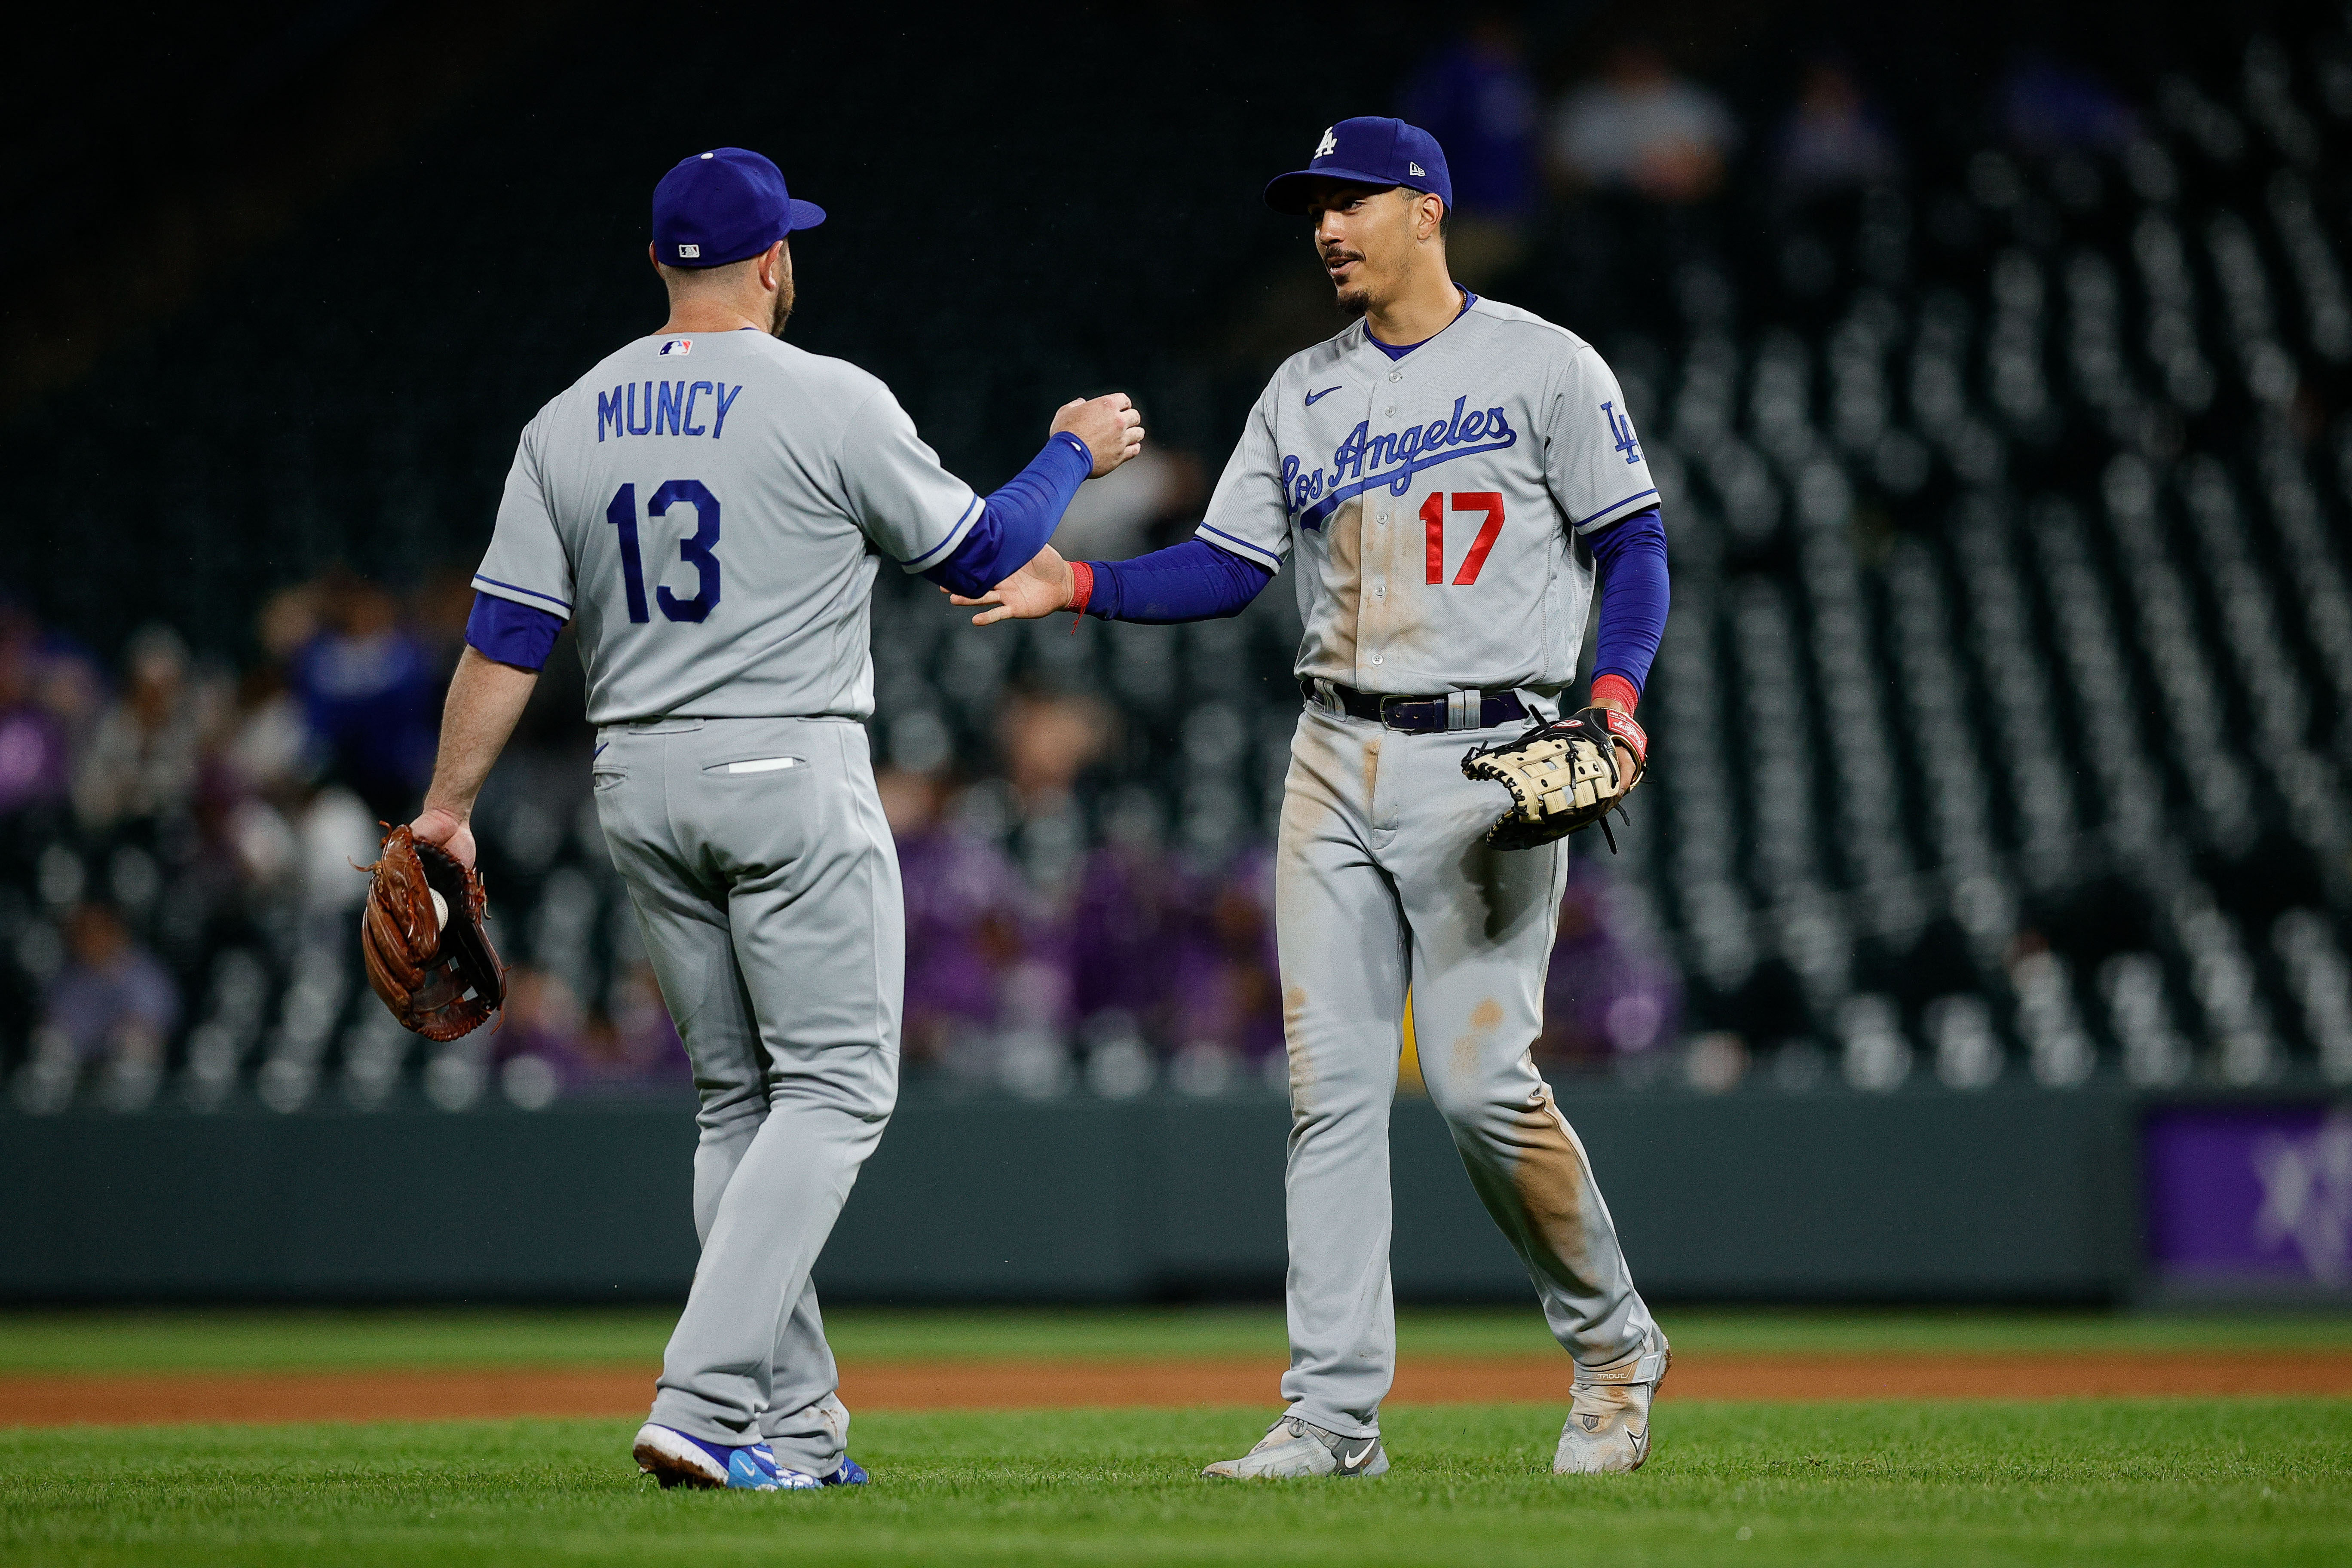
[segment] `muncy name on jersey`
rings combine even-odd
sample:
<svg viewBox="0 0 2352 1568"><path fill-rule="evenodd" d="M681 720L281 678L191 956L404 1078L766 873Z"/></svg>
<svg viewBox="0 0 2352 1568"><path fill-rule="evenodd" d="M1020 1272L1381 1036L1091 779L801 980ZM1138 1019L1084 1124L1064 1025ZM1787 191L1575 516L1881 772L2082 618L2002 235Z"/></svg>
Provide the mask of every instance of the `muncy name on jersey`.
<svg viewBox="0 0 2352 1568"><path fill-rule="evenodd" d="M682 380L625 384L615 387L610 395L598 392L598 442L605 440L608 429L613 437L656 435L720 437L730 410L744 388L742 384Z"/></svg>
<svg viewBox="0 0 2352 1568"><path fill-rule="evenodd" d="M1455 398L1451 417L1372 437L1369 420L1358 424L1333 451L1330 468L1307 470L1298 457L1285 454L1281 470L1290 510L1301 529L1317 530L1339 505L1360 493L1386 486L1393 495L1405 495L1415 473L1451 460L1513 447L1517 437L1501 407L1466 411L1467 396Z"/></svg>

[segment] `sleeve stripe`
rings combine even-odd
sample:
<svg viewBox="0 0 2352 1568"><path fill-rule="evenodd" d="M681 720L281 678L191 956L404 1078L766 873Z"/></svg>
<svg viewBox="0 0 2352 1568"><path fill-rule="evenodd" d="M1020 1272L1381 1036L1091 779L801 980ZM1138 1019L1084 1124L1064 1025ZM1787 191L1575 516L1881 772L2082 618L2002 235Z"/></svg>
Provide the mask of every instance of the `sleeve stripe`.
<svg viewBox="0 0 2352 1568"><path fill-rule="evenodd" d="M1273 569L1278 572L1281 565L1281 557L1277 552L1242 540L1203 522L1198 528L1198 533L1211 535L1227 543L1223 547L1235 551L1245 552L1253 558L1261 558L1273 563Z"/></svg>
<svg viewBox="0 0 2352 1568"><path fill-rule="evenodd" d="M959 545L983 506L983 499L975 493L963 514L940 542L920 555L899 563L905 572L919 573L946 558Z"/></svg>
<svg viewBox="0 0 2352 1568"><path fill-rule="evenodd" d="M477 574L472 580L475 584L496 590L503 590L509 595L519 594L556 605L569 615L572 609L572 605L551 595L509 584Z"/></svg>
<svg viewBox="0 0 2352 1568"><path fill-rule="evenodd" d="M1575 522L1570 526L1581 532L1605 519L1611 519L1631 504L1647 500L1654 500L1658 493L1654 486L1622 499L1601 509L1584 520Z"/></svg>

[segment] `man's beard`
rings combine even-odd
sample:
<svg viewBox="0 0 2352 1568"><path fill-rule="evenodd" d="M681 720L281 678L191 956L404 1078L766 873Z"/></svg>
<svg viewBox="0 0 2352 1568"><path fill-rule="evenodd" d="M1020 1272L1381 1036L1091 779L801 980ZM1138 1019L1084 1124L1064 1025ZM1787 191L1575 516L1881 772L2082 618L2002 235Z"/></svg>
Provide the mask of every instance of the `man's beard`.
<svg viewBox="0 0 2352 1568"><path fill-rule="evenodd" d="M777 292L772 309L772 318L769 329L772 336L780 340L785 336L786 327L793 311L795 297L794 289L790 280L786 279Z"/></svg>
<svg viewBox="0 0 2352 1568"><path fill-rule="evenodd" d="M1361 319L1368 313L1369 297L1367 292L1360 290L1352 295L1343 290L1335 290L1335 303L1340 314L1349 321Z"/></svg>

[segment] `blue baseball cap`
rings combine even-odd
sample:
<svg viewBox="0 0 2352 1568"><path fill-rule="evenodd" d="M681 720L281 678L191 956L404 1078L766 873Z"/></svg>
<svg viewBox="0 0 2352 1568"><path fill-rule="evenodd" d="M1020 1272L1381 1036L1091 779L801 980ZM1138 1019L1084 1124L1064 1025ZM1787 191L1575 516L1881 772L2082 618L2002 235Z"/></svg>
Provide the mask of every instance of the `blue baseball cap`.
<svg viewBox="0 0 2352 1568"><path fill-rule="evenodd" d="M1306 193L1310 182L1318 179L1340 180L1385 187L1402 186L1439 196L1450 210L1454 203L1445 158L1436 139L1427 132L1395 118L1359 117L1340 121L1326 130L1307 168L1276 176L1265 189L1264 199L1275 211L1296 216L1306 213Z"/></svg>
<svg viewBox="0 0 2352 1568"><path fill-rule="evenodd" d="M791 232L821 225L826 216L821 206L790 198L782 174L771 160L754 152L729 146L681 160L657 184L653 197L653 230L656 258L666 265L691 268L716 268L759 255Z"/></svg>

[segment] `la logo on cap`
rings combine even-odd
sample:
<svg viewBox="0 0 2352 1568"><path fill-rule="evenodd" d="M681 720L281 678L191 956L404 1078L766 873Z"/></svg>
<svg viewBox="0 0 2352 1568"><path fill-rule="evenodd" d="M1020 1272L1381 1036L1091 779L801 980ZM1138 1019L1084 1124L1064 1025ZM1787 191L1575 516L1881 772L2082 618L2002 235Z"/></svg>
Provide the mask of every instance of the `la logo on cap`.
<svg viewBox="0 0 2352 1568"><path fill-rule="evenodd" d="M1336 140L1335 128L1327 128L1312 157L1318 159L1332 155L1336 153Z"/></svg>

